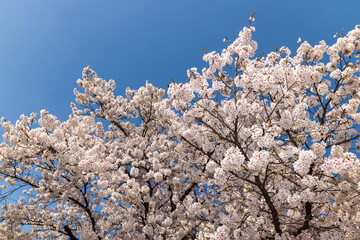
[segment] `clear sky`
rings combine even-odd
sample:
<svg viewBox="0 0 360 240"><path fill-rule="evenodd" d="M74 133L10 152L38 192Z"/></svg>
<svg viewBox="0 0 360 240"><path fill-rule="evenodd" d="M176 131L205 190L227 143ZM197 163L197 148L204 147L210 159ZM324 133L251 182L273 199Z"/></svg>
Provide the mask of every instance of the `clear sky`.
<svg viewBox="0 0 360 240"><path fill-rule="evenodd" d="M124 94L125 87L138 88L148 80L158 87L166 88L174 77L177 83L186 81L186 70L191 67L204 68L202 48L219 51L226 46L222 41L225 36L232 40L237 36L237 30L248 24L248 19L252 12L256 11L254 25L256 29L255 38L259 45L259 53L268 52L284 45L296 51L298 36L314 45L323 39L328 43L334 43L333 35L338 32L352 30L356 24L360 24L360 0L272 0L113 0L0 0L0 114L14 123L21 115L46 109L64 121L71 112L69 105L74 100L73 89L76 85L76 80L80 78L83 67L89 65L104 79L114 79L117 84L117 94Z"/></svg>

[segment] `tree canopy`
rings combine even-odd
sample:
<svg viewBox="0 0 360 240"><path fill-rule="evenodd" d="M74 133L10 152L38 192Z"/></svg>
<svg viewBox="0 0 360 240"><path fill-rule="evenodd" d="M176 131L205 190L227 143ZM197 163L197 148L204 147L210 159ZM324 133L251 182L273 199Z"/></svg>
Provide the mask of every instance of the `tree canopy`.
<svg viewBox="0 0 360 240"><path fill-rule="evenodd" d="M346 35L336 35L336 43L329 45L322 41L314 47L299 38L300 46L294 54L286 46L266 55L256 56L257 43L251 38L255 28L248 24L233 42L225 40L227 46L221 53L207 52L203 58L210 66L201 70L192 67L187 73L188 81L184 83L171 82L167 92L148 83L137 90L126 89L126 96L115 96L115 82L103 80L89 67L84 68L82 78L77 81L79 88L74 90L77 104L71 103L72 113L66 121L61 121L45 110L41 110L39 119L35 115L23 116L14 125L3 118L1 123L5 132L0 148L0 174L3 181L1 195L3 202L0 214L0 239L187 239L210 240L224 239L357 239L360 232L360 161L357 153L359 149L360 100L359 87L360 28L356 27ZM23 194L18 201L9 202L10 194L23 189Z"/></svg>

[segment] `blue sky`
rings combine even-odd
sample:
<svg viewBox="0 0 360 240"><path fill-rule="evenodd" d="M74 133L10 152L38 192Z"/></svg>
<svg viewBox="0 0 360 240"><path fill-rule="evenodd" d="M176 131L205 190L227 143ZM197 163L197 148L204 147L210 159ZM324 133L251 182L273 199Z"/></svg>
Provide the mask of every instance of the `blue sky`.
<svg viewBox="0 0 360 240"><path fill-rule="evenodd" d="M338 32L352 30L356 24L360 24L360 0L314 0L310 1L294 0L264 1L250 0L109 0L104 1L86 0L0 0L0 114L14 123L22 113L28 115L32 112L38 112L42 109L46 109L64 121L71 112L69 105L74 100L73 89L76 85L76 80L81 77L82 68L89 65L104 79L114 79L117 84L117 94L124 94L125 87L138 88L148 80L158 87L166 88L173 78L178 82L186 82L186 70L191 67L204 68L202 48L219 51L226 46L222 41L225 36L232 40L237 36L237 30L248 24L248 19L252 12L256 11L254 25L256 29L255 38L259 45L258 53L268 52L284 45L296 51L298 36L314 45L323 39L328 43L334 43L333 35Z"/></svg>

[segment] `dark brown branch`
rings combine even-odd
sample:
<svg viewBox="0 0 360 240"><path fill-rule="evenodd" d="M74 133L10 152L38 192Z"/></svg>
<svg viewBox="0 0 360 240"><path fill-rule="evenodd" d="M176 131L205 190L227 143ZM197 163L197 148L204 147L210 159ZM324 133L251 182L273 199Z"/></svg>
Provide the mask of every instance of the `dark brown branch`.
<svg viewBox="0 0 360 240"><path fill-rule="evenodd" d="M123 132L126 137L128 137L129 136L127 132L125 130L118 122L112 121L110 122L115 125L117 127Z"/></svg>
<svg viewBox="0 0 360 240"><path fill-rule="evenodd" d="M70 240L78 240L78 238L74 236L71 230L68 225L65 225L64 228L65 231L69 237Z"/></svg>
<svg viewBox="0 0 360 240"><path fill-rule="evenodd" d="M310 224L309 223L312 218L312 204L310 202L306 202L305 205L305 220L302 227L298 229L298 230L295 236L299 235L302 231L310 228Z"/></svg>
<svg viewBox="0 0 360 240"><path fill-rule="evenodd" d="M360 137L360 134L357 135L351 138L349 138L343 141L337 143L329 144L327 147L326 145L326 149L331 147L335 145L340 145L346 143L347 143L356 139Z"/></svg>
<svg viewBox="0 0 360 240"><path fill-rule="evenodd" d="M187 196L189 195L193 188L197 186L197 185L196 183L192 183L192 184L184 193L180 198L181 199L179 199L181 203L186 197Z"/></svg>
<svg viewBox="0 0 360 240"><path fill-rule="evenodd" d="M272 202L270 197L266 189L262 183L259 177L260 176L255 176L255 179L257 186L260 190L270 210L272 217L274 227L276 232L280 234L282 233L282 231L280 227L280 221L278 213L275 207Z"/></svg>

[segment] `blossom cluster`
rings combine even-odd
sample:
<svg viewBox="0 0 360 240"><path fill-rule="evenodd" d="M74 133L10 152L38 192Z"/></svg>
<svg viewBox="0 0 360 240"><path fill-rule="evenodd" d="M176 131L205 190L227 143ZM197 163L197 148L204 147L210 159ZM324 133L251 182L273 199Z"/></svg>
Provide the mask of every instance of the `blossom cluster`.
<svg viewBox="0 0 360 240"><path fill-rule="evenodd" d="M195 67L187 71L188 83L170 83L167 92L148 83L136 90L126 89L126 96L116 96L114 80L102 80L89 66L84 69L82 78L77 81L80 89L75 89L76 103L71 103L72 113L67 120L61 121L46 110L42 110L38 120L35 114L24 116L14 124L3 118L1 124L4 130L3 141L0 145L0 197L7 200L0 210L0 239L98 239L206 239L223 240L270 239L284 240L305 239L358 239L360 231L360 161L355 151L360 149L360 92L360 62L360 28L356 28L344 36L336 35L336 43L328 45L323 41L314 46L300 39L301 44L294 54L285 47L256 58L257 43L251 38L256 28L249 26L240 31L237 38L222 51L206 53L203 58L210 65L200 71ZM8 197L22 187L23 194L16 202Z"/></svg>
<svg viewBox="0 0 360 240"><path fill-rule="evenodd" d="M224 170L228 170L228 171L232 170L235 171L239 171L242 167L243 164L245 160L245 158L241 152L240 149L232 147L228 149L225 154L225 158L222 160L221 165Z"/></svg>

